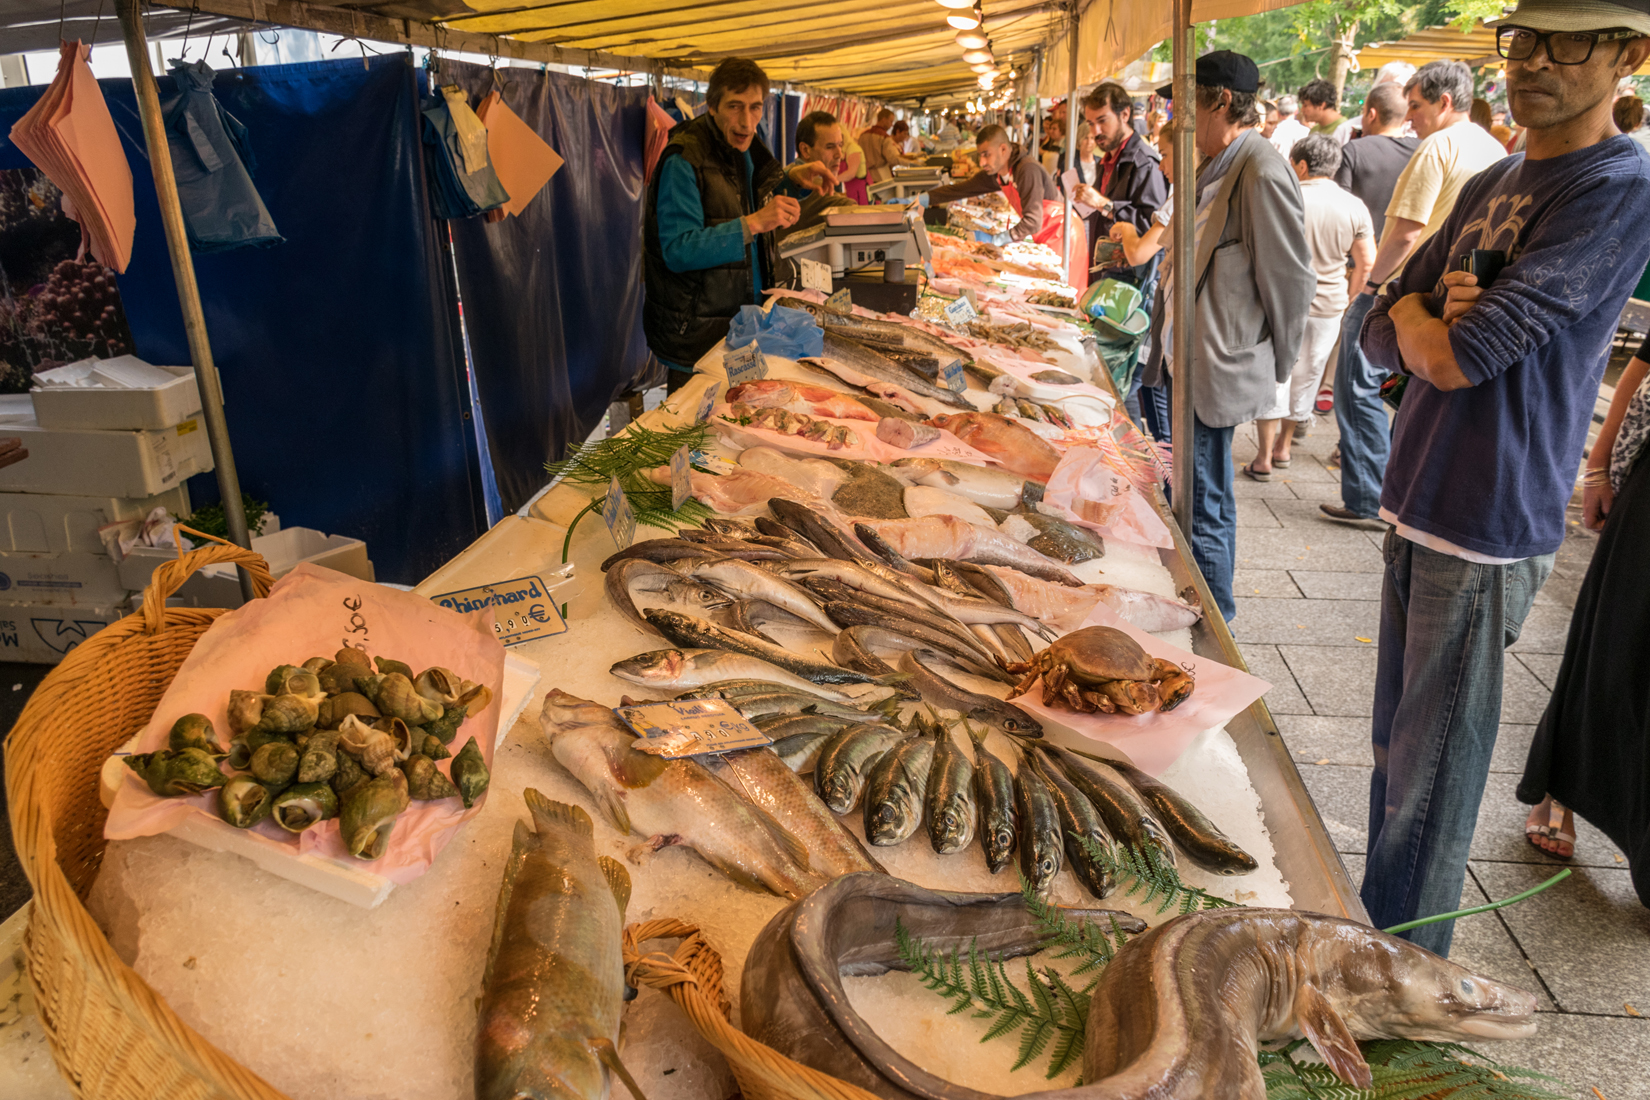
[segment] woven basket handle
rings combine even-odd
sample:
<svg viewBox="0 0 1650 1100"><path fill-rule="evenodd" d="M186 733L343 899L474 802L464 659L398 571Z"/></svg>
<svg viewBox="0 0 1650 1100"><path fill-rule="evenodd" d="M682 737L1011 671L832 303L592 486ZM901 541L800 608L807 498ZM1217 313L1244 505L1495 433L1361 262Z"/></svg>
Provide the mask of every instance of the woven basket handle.
<svg viewBox="0 0 1650 1100"><path fill-rule="evenodd" d="M205 534L180 524L175 527L176 531L208 544L164 563L157 568L145 590L141 611L147 633L155 634L164 629L166 603L198 569L217 564L233 564L246 568L252 578L254 592L259 598L267 596L273 584L273 579L265 559L254 551L237 546L219 537Z"/></svg>

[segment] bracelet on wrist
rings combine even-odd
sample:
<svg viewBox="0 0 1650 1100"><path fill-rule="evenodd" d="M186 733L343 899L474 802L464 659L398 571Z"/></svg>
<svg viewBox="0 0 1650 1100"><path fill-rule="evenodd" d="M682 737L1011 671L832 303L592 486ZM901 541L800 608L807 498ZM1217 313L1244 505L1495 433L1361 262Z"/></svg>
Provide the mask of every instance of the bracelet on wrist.
<svg viewBox="0 0 1650 1100"><path fill-rule="evenodd" d="M1610 484L1610 475L1608 468L1589 468L1584 471L1583 480L1584 487L1601 487Z"/></svg>

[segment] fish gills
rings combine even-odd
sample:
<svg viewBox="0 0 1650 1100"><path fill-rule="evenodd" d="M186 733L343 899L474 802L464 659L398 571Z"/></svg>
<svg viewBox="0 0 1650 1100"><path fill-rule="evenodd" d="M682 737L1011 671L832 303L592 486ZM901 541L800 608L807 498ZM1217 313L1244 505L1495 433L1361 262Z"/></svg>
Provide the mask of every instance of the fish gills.
<svg viewBox="0 0 1650 1100"><path fill-rule="evenodd" d="M549 801L535 789L523 792L534 824L518 821L497 904L494 932L484 980L476 1053L475 1086L478 1100L578 1098L604 1100L609 1093L606 1064L618 1036L624 988L621 934L630 892L629 875L619 863L595 853L592 821L582 808Z"/></svg>

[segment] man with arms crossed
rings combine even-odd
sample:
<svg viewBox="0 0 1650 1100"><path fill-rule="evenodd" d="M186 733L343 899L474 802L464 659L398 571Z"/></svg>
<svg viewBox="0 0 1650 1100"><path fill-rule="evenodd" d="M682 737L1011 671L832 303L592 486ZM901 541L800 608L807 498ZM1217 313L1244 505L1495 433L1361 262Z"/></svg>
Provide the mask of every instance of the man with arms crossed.
<svg viewBox="0 0 1650 1100"><path fill-rule="evenodd" d="M1498 725L1505 647L1515 639L1564 537L1566 510L1619 313L1650 257L1650 159L1613 125L1615 84L1650 57L1650 0L1521 0L1513 14L1492 23L1506 68L1511 110L1529 135L1525 152L1494 164L1466 183L1452 211L1372 309L1363 330L1363 350L1378 367L1411 374L1396 423L1380 513L1388 522L1374 715L1368 858L1361 896L1374 926L1383 927L1456 909ZM1486 286L1460 268L1473 249L1503 251L1507 265ZM1449 952L1453 923L1442 921L1404 934L1439 955Z"/></svg>

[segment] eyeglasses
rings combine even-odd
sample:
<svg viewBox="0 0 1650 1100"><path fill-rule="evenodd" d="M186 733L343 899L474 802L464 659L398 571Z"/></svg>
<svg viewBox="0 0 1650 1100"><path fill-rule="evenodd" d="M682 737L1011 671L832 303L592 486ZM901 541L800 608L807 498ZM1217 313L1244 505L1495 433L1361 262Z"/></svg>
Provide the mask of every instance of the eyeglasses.
<svg viewBox="0 0 1650 1100"><path fill-rule="evenodd" d="M1540 32L1530 28L1515 26L1502 26L1497 29L1496 41L1498 54L1506 60L1525 61L1533 56L1538 45L1543 45L1552 62L1559 65L1581 65L1589 61L1598 41L1616 41L1641 37L1640 33L1629 30L1594 32Z"/></svg>

